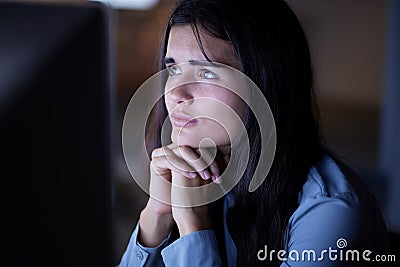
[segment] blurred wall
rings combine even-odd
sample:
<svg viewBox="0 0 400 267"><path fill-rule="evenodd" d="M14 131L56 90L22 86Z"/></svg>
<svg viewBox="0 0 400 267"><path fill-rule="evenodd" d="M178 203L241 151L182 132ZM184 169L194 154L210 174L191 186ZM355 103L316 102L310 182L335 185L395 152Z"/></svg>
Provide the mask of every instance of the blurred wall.
<svg viewBox="0 0 400 267"><path fill-rule="evenodd" d="M308 36L314 60L317 82L321 95L321 100L333 105L348 105L359 108L380 108L382 96L386 28L387 4L386 0L332 0L328 1L308 0L297 1L289 0L289 3L301 21Z"/></svg>
<svg viewBox="0 0 400 267"><path fill-rule="evenodd" d="M136 225L140 211L144 206L148 197L137 185L134 181L129 172L122 154L121 135L122 122L125 110L136 89L147 79L157 71L158 49L162 36L162 29L166 23L167 17L176 0L161 0L159 4L154 8L146 11L130 10L116 10L114 14L114 33L116 41L116 74L117 96L117 118L116 123L117 141L118 147L115 161L116 171L115 191L114 200L114 244L117 261L122 256L130 237L130 235Z"/></svg>
<svg viewBox="0 0 400 267"><path fill-rule="evenodd" d="M323 118L322 125L327 139L337 152L346 156L351 163L363 169L374 170L377 162L379 125L380 111L384 81L384 61L386 26L386 1L367 0L346 1L342 0L330 1L306 0L289 2L301 20L308 36L315 67L316 82L320 95L319 102Z"/></svg>
<svg viewBox="0 0 400 267"><path fill-rule="evenodd" d="M390 0L388 11L388 30L387 41L385 90L382 108L382 114L380 142L380 170L390 182L388 188L386 204L386 214L389 229L393 232L400 233L400 142L399 138L400 134L400 51L400 1L396 0Z"/></svg>

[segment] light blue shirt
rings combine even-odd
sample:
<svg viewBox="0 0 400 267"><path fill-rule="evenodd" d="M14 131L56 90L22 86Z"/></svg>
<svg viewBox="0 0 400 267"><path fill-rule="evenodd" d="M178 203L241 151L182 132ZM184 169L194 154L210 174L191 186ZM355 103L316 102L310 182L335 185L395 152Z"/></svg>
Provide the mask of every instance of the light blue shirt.
<svg viewBox="0 0 400 267"><path fill-rule="evenodd" d="M285 254L281 256L282 262L281 266L343 266L349 263L355 263L351 259L356 259L356 254L347 256L349 260L346 260L346 249L358 250L360 262L364 260L361 254L367 249L373 252L366 257L372 260L378 251L387 252L386 228L377 204L365 186L357 176L340 168L330 156L326 155L320 164L311 168L306 181L299 195L299 205L289 220L285 238ZM139 228L138 222L120 262L120 267L135 266L150 266L154 267L163 266L183 267L192 266L222 266L216 236L214 230L204 230L195 232L170 242L170 234L158 247L148 248L141 245L137 240ZM226 224L226 212L234 203L232 194L228 193L224 198L224 218L225 244L228 267L236 266L237 251ZM254 254L259 260L267 262L271 255L269 249L264 247ZM277 257L276 251L271 257ZM343 250L342 259L339 253Z"/></svg>

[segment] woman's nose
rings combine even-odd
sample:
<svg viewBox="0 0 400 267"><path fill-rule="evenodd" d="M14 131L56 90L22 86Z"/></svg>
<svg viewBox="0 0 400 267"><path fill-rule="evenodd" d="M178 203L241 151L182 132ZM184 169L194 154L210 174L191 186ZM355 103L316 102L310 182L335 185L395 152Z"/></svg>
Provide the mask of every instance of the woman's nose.
<svg viewBox="0 0 400 267"><path fill-rule="evenodd" d="M166 93L166 97L170 103L171 104L177 104L188 103L188 104L193 100L193 96L190 91L188 87L188 85L181 85L173 89Z"/></svg>

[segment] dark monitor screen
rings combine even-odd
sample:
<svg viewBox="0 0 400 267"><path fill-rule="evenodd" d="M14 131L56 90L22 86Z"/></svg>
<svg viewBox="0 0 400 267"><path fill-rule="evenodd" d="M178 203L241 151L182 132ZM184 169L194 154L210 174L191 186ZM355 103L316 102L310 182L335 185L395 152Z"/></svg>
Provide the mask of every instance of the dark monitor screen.
<svg viewBox="0 0 400 267"><path fill-rule="evenodd" d="M112 252L111 235L111 208L112 186L111 172L112 122L112 89L108 11L103 5L95 3L69 4L48 4L29 2L2 2L0 7L0 147L2 158L0 173L2 184L2 234L3 251L0 266L112 266L115 262Z"/></svg>

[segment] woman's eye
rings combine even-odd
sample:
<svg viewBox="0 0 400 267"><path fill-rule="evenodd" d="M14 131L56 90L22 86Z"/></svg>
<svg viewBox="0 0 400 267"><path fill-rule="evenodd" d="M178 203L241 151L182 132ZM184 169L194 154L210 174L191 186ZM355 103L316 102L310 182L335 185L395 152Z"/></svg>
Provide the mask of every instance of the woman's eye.
<svg viewBox="0 0 400 267"><path fill-rule="evenodd" d="M206 69L202 69L201 71L200 69L199 75L201 78L208 79L214 79L218 77L216 74L211 71L210 71Z"/></svg>
<svg viewBox="0 0 400 267"><path fill-rule="evenodd" d="M181 72L180 68L175 65L171 65L173 66L168 66L167 68L169 72L170 76L178 75L182 73Z"/></svg>

